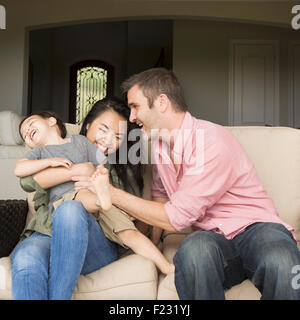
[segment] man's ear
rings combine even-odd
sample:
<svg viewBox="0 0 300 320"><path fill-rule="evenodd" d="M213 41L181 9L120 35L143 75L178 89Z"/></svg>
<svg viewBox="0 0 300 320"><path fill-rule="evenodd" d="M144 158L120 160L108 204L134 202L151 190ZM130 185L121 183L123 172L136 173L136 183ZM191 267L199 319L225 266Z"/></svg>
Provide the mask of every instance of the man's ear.
<svg viewBox="0 0 300 320"><path fill-rule="evenodd" d="M51 118L47 118L49 119L47 120L50 127L51 127L57 124L57 119L54 117L49 117Z"/></svg>
<svg viewBox="0 0 300 320"><path fill-rule="evenodd" d="M158 104L160 112L164 113L168 109L170 102L170 101L167 95L164 94L160 94L158 98Z"/></svg>

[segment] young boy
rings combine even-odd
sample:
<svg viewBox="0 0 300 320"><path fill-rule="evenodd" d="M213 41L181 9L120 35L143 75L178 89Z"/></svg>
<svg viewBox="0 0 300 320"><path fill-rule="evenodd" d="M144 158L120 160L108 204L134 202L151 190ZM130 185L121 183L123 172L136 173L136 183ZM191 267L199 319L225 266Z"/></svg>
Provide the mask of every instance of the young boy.
<svg viewBox="0 0 300 320"><path fill-rule="evenodd" d="M20 133L25 142L28 147L33 149L25 155L26 159L22 159L17 162L15 169L15 175L19 177L24 177L38 172L49 167L54 167L63 166L70 169L72 165L85 162L91 162L96 167L104 162L106 158L103 153L96 149L84 136L78 135L72 135L66 138L66 130L62 121L53 112L42 112L41 115L33 115L24 119L20 126ZM95 172L91 179L97 194L85 189L74 191L74 182L68 182L55 186L49 190L49 209L52 214L55 209L55 203L67 194L75 193L73 199L80 201L89 213L94 213L98 212L100 208L107 212L111 207L111 202L108 187L109 179L106 173L103 178ZM102 168L103 173L108 171L104 168Z"/></svg>
<svg viewBox="0 0 300 320"><path fill-rule="evenodd" d="M111 209L111 201L108 186L109 181L108 170L98 165L105 161L106 157L88 140L84 136L78 135L72 135L66 138L66 130L65 126L55 113L46 111L28 117L23 120L20 125L20 134L28 147L33 149L25 155L25 158L18 161L15 168L15 175L19 177L25 177L36 173L49 167L54 167L63 166L67 168L71 168L72 164L87 162L92 162L97 168L91 178L92 183L96 191L96 194L86 189L82 189L78 191L74 191L74 182L65 182L49 189L49 210L51 214L62 201L69 199L73 199L81 202L88 212L93 213L98 213L100 209L107 211ZM160 270L164 273L169 273L174 271L174 265L169 263L149 239L136 230L141 236L135 238L139 242L130 240L131 235L124 230L118 234L123 242L135 252L140 254L154 261Z"/></svg>

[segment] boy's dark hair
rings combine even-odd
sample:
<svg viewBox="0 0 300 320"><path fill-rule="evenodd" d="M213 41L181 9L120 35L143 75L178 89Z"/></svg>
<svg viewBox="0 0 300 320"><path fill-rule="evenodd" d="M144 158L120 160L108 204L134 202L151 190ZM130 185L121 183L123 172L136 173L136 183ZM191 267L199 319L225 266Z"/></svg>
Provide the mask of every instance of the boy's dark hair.
<svg viewBox="0 0 300 320"><path fill-rule="evenodd" d="M56 113L52 111L48 111L40 110L34 112L30 115L26 117L20 122L19 127L19 133L22 139L24 140L21 134L21 127L25 120L32 116L36 115L44 119L48 119L52 117L56 119L58 128L59 128L60 134L62 138L65 138L67 134L67 132L66 127L64 123Z"/></svg>
<svg viewBox="0 0 300 320"><path fill-rule="evenodd" d="M183 90L177 78L174 73L170 70L163 68L152 68L137 74L133 75L123 82L121 86L123 93L127 93L133 86L137 85L142 91L145 97L147 98L150 109L153 104L155 99L161 94L165 94L169 98L173 105L175 110L181 112L187 111L187 105L185 101L184 94Z"/></svg>

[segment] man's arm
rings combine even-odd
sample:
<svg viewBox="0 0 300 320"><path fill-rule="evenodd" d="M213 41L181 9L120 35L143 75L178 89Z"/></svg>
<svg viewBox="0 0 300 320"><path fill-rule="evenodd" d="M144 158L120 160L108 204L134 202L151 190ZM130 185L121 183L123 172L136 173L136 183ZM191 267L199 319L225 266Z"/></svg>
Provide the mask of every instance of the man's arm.
<svg viewBox="0 0 300 320"><path fill-rule="evenodd" d="M147 200L137 197L126 192L120 189L110 186L111 195L113 204L125 211L137 219L142 221L155 227L158 227L168 231L176 232L177 230L172 226L166 213L164 209L164 203L160 202Z"/></svg>
<svg viewBox="0 0 300 320"><path fill-rule="evenodd" d="M151 236L151 241L156 245L158 245L160 241L162 232L163 230L159 227L154 226L152 229ZM165 203L170 200L167 198L160 198L157 197L153 198L153 201L161 203Z"/></svg>
<svg viewBox="0 0 300 320"><path fill-rule="evenodd" d="M170 231L177 232L177 230L172 226L166 213L164 209L164 203L160 202L152 201L143 199L133 195L111 185L110 186L110 190L112 202L113 204L126 212L130 215L139 220L152 226L161 228L165 230ZM84 188L88 188L91 184L87 177L74 175L72 179L75 183L75 189Z"/></svg>

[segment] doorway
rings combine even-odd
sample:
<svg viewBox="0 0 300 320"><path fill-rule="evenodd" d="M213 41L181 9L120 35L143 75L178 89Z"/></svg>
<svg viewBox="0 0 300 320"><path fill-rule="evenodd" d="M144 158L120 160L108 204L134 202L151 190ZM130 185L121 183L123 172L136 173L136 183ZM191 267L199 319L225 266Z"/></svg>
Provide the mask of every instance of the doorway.
<svg viewBox="0 0 300 320"><path fill-rule="evenodd" d="M229 126L279 126L279 48L277 41L272 41L232 40L230 47L229 94Z"/></svg>

